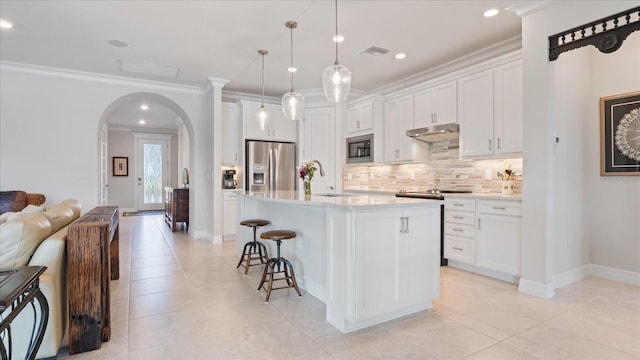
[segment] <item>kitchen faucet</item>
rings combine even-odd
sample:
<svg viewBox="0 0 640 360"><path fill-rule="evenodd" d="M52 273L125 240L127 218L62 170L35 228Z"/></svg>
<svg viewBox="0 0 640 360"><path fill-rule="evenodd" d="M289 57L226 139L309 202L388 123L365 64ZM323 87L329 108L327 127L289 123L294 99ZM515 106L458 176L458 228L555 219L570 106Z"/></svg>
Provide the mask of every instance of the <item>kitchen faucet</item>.
<svg viewBox="0 0 640 360"><path fill-rule="evenodd" d="M325 175L325 174L322 164L317 160L311 160L314 162L318 164L319 166L320 174L323 178Z"/></svg>

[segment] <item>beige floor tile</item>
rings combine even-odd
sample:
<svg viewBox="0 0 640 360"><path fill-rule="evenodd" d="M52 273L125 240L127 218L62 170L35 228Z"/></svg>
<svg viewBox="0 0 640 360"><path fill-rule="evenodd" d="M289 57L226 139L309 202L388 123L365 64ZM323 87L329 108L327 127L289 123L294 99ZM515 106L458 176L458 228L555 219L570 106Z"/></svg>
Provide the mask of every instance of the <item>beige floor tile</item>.
<svg viewBox="0 0 640 360"><path fill-rule="evenodd" d="M516 285L449 267L441 267L441 298L435 301L433 308L361 330L343 334L325 321L325 304L305 292L301 298L291 289L274 291L268 304L264 302L265 291L256 291L262 272L261 266L251 267L247 276L236 267L239 257L234 241L214 245L205 239L192 239L183 231L171 232L161 216L134 216L121 218L120 241L121 278L111 282L112 339L96 351L69 356L67 346L60 350L59 359L136 360L187 359L191 360L228 359L472 359L522 359L527 360L546 359L640 359L640 287L591 277L558 290L554 299L544 300L518 293Z"/></svg>
<svg viewBox="0 0 640 360"><path fill-rule="evenodd" d="M464 358L464 360L543 360L543 359L524 352L504 343L498 343L485 349L479 351L471 355Z"/></svg>
<svg viewBox="0 0 640 360"><path fill-rule="evenodd" d="M519 349L542 359L554 360L577 359L583 360L626 359L638 359L636 357L591 340L554 327L549 325L543 324L506 340L506 343Z"/></svg>

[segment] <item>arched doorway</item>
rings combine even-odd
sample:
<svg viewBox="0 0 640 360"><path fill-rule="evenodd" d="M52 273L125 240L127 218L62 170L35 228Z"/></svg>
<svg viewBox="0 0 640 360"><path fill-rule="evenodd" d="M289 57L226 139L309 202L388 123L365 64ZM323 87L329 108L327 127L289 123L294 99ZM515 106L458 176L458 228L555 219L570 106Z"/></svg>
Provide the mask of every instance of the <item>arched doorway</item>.
<svg viewBox="0 0 640 360"><path fill-rule="evenodd" d="M98 155L99 162L98 201L101 205L117 205L124 211L134 211L142 209L152 209L154 202L159 209L163 206L163 186L182 184L184 168L190 173L193 156L193 128L191 120L182 107L167 97L155 93L139 92L120 97L107 106L100 118L98 129L99 150ZM113 171L113 160L126 161L127 169L126 174ZM159 149L164 149L160 153L153 151L149 152L141 149L154 149L153 144L160 144ZM152 144L148 148L143 144Z"/></svg>

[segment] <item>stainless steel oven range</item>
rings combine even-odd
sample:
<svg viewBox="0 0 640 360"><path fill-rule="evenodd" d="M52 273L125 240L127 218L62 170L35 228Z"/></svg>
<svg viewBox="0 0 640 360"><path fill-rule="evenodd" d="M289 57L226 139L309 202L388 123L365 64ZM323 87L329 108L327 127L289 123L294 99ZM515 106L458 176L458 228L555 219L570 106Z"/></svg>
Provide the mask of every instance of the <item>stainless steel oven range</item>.
<svg viewBox="0 0 640 360"><path fill-rule="evenodd" d="M446 195L446 194L450 194L471 193L471 191L465 190L440 190L436 188L430 190L422 191L407 191L401 190L394 195L397 197L420 198L428 200L444 200ZM444 205L441 205L440 251L441 266L448 266L448 259L444 258Z"/></svg>

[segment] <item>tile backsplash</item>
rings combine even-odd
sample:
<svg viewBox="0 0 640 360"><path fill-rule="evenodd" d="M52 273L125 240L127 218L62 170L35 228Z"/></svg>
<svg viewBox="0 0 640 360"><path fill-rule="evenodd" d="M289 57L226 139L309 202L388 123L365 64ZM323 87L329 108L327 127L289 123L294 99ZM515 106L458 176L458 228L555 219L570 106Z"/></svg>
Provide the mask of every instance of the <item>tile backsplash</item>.
<svg viewBox="0 0 640 360"><path fill-rule="evenodd" d="M452 190L470 190L476 193L501 193L501 180L497 175L497 171L503 171L505 161L509 162L513 171L519 175L515 176L514 193L520 194L522 189L522 158L496 158L476 160L462 160L458 158L459 150L456 143L442 142L429 144L429 162L385 165L346 165L343 170L343 190L360 190L396 192L400 190L418 191L434 188ZM489 171L491 175L491 180L486 180L485 175Z"/></svg>

